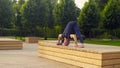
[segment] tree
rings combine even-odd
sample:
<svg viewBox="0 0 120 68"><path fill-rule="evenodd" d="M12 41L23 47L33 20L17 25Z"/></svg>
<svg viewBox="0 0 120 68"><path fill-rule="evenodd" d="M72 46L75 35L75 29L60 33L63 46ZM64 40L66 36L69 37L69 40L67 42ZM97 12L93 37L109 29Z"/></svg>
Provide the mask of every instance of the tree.
<svg viewBox="0 0 120 68"><path fill-rule="evenodd" d="M25 0L18 0L18 5L21 7L25 2Z"/></svg>
<svg viewBox="0 0 120 68"><path fill-rule="evenodd" d="M53 28L54 26L54 24L55 20L54 22L53 12L52 12L54 8L54 6L57 2L59 0L47 0L48 5L49 7L48 6L49 10L49 19L48 17L49 20L47 24L47 25L49 28Z"/></svg>
<svg viewBox="0 0 120 68"><path fill-rule="evenodd" d="M14 27L16 31L16 34L14 35L19 36L24 36L23 30L24 32L23 25L21 17L21 11L20 10L22 6L25 2L25 0L20 0L16 1L18 0L13 0L13 5L15 12L15 19L14 23L15 21Z"/></svg>
<svg viewBox="0 0 120 68"><path fill-rule="evenodd" d="M29 35L27 36L36 36L37 32L35 31L38 31L37 28L42 27L44 28L48 22L49 13L49 9L48 5L47 0L28 0L23 6L21 10L22 11L23 21L24 21L27 32Z"/></svg>
<svg viewBox="0 0 120 68"><path fill-rule="evenodd" d="M11 0L0 0L0 28L11 28L13 23L14 12L12 2Z"/></svg>
<svg viewBox="0 0 120 68"><path fill-rule="evenodd" d="M105 29L107 29L109 34L112 35L114 33L115 35L116 32L114 30L120 27L120 0L110 0L107 4L103 11L103 15L102 13L103 17L103 25Z"/></svg>
<svg viewBox="0 0 120 68"><path fill-rule="evenodd" d="M91 1L85 3L85 5L82 9L78 19L79 24L84 35L87 37L91 38L92 36L92 32L95 32L93 30L97 28L98 26L98 25L100 18L100 14L98 10L97 3L96 5L95 1L93 1L89 0Z"/></svg>
<svg viewBox="0 0 120 68"><path fill-rule="evenodd" d="M97 2L98 6L99 7L102 12L104 8L109 0L94 0Z"/></svg>
<svg viewBox="0 0 120 68"><path fill-rule="evenodd" d="M63 30L68 22L72 20L76 20L77 16L76 15L76 7L74 1L75 0L60 0L55 6L53 12L54 18L57 24L61 25L62 26L62 30Z"/></svg>
<svg viewBox="0 0 120 68"><path fill-rule="evenodd" d="M77 19L79 17L81 10L80 8L76 7L76 9Z"/></svg>
<svg viewBox="0 0 120 68"><path fill-rule="evenodd" d="M17 0L11 0L13 4L17 3Z"/></svg>

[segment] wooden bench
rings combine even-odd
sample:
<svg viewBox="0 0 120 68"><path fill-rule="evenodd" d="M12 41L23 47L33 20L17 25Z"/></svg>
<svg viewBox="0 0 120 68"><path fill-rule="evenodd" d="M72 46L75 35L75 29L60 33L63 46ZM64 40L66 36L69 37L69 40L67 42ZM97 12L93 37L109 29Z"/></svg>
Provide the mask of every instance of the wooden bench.
<svg viewBox="0 0 120 68"><path fill-rule="evenodd" d="M8 50L21 49L23 48L22 41L17 40L13 39L5 38L0 38L0 50Z"/></svg>
<svg viewBox="0 0 120 68"><path fill-rule="evenodd" d="M37 37L26 37L25 40L26 43L38 43L39 38Z"/></svg>
<svg viewBox="0 0 120 68"><path fill-rule="evenodd" d="M85 48L73 47L74 44L71 43L70 46L66 47L67 46L58 46L57 47L56 42L52 41L41 41L40 39L39 44L39 48L38 52L39 52L38 56L41 57L42 57L58 61L65 63L74 65L79 67L86 68L120 68L120 47L113 47L109 46L111 47L108 46L104 47L106 46L90 45L86 44L86 47Z"/></svg>

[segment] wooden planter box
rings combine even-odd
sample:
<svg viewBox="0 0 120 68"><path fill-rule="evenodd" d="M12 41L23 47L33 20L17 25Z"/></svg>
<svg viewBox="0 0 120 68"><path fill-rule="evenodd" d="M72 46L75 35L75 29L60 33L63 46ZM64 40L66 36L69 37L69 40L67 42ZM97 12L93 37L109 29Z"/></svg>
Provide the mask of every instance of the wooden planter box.
<svg viewBox="0 0 120 68"><path fill-rule="evenodd" d="M73 65L84 68L120 68L120 50L118 49L113 50L115 49L113 48L112 48L108 50L108 48L100 48L102 49L101 51L98 47L97 49L97 46L90 47L90 45L88 48L68 47L64 46L60 46L54 45L57 43L45 41L39 41L39 51L38 49L39 53L38 56L41 57L50 59L61 62ZM93 51L92 49L93 47ZM110 50L112 51L109 51Z"/></svg>
<svg viewBox="0 0 120 68"><path fill-rule="evenodd" d="M26 37L25 40L26 43L38 43L39 37Z"/></svg>
<svg viewBox="0 0 120 68"><path fill-rule="evenodd" d="M17 40L13 39L2 38L2 40L0 37L0 50L11 50L22 49L23 47L23 45L22 41Z"/></svg>

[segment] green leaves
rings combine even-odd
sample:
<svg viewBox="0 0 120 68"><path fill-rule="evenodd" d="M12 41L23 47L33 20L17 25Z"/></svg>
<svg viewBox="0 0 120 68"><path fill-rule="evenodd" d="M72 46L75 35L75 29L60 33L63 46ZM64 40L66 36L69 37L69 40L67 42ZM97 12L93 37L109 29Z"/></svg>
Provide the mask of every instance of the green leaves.
<svg viewBox="0 0 120 68"><path fill-rule="evenodd" d="M12 1L10 0L0 0L0 28L8 28L12 27L13 18L14 14L13 12Z"/></svg>
<svg viewBox="0 0 120 68"><path fill-rule="evenodd" d="M76 20L77 14L76 16L77 12L76 14L76 9L77 9L75 5L74 0L60 0L60 2L56 4L54 9L53 12L54 18L58 25L59 23L63 28L61 29L65 28L66 24L70 21L72 20Z"/></svg>
<svg viewBox="0 0 120 68"><path fill-rule="evenodd" d="M84 35L88 37L91 35L92 30L93 30L98 27L98 26L100 19L100 15L99 10L96 3L94 1L90 1L86 3L85 4L85 5L81 11L81 12L78 18L79 24L82 30Z"/></svg>
<svg viewBox="0 0 120 68"><path fill-rule="evenodd" d="M119 16L120 12L120 4L119 0L110 0L106 6L103 11L103 25L106 29L110 29L111 30L116 29L120 27L120 14Z"/></svg>

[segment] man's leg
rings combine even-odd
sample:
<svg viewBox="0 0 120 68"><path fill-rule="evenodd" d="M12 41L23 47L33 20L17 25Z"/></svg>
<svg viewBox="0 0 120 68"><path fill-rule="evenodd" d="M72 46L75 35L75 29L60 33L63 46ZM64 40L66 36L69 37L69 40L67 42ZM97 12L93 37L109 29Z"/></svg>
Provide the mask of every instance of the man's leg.
<svg viewBox="0 0 120 68"><path fill-rule="evenodd" d="M84 41L83 43L83 37L82 39L81 33L77 24L74 25L74 30L77 36L81 43L81 47L84 48L84 43L83 45Z"/></svg>
<svg viewBox="0 0 120 68"><path fill-rule="evenodd" d="M71 34L70 37L73 38L76 48L78 45L77 39L77 35L75 34ZM81 47L84 48L84 46L81 42Z"/></svg>
<svg viewBox="0 0 120 68"><path fill-rule="evenodd" d="M70 37L73 38L75 45L76 46L78 46L77 38L76 34L70 34Z"/></svg>
<svg viewBox="0 0 120 68"><path fill-rule="evenodd" d="M57 45L62 45L61 38L62 40L62 34L59 34L58 37L58 41Z"/></svg>

